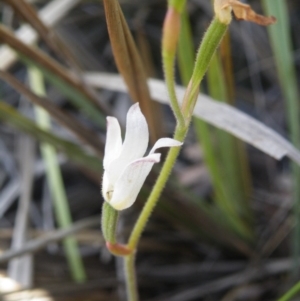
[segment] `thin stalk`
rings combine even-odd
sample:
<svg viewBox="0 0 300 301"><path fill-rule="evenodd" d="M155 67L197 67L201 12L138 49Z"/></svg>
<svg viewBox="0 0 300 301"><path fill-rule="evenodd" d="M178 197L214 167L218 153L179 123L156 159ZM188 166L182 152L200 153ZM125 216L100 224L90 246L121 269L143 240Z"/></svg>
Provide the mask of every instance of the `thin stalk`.
<svg viewBox="0 0 300 301"><path fill-rule="evenodd" d="M180 18L181 20L180 12L175 8L169 5L165 19L163 27L162 48L162 56L164 75L166 84L170 99L170 104L172 109L178 125L182 127L185 123L183 115L176 95L175 88L175 80L174 71L176 52L180 30L181 25Z"/></svg>
<svg viewBox="0 0 300 301"><path fill-rule="evenodd" d="M220 143L218 149L224 150L223 153L225 160L223 160L221 165L217 155L217 151L213 141L212 134L213 129L204 122L197 118L193 118L196 131L198 138L201 142L201 146L203 147L205 163L206 163L209 169L215 193L215 200L221 210L221 214L226 217L221 219L237 233L239 233L242 238L250 238L249 232L244 225L237 214L240 210L235 210L232 205L233 199L237 199L238 195L237 193L232 193L232 190L228 184L232 184L235 174L233 176L229 177L221 173L222 166L224 161L231 174L234 173L231 171L234 151L232 151L232 144L224 138L225 144ZM188 16L185 9L183 10L181 20L181 30L178 48L178 57L179 69L182 81L184 85L188 85L189 80L192 74L194 65L194 53L191 30L190 28ZM214 85L213 90L218 92L213 95L216 99L225 98L226 91L219 64L216 67L217 62L216 61L217 57L215 56L212 60L211 66L208 70L208 77L210 86ZM221 138L227 134L225 133L221 133L219 138ZM226 156L230 156L231 160L226 160ZM230 148L229 153L227 149ZM225 147L227 144L228 148Z"/></svg>
<svg viewBox="0 0 300 301"><path fill-rule="evenodd" d="M186 119L186 121L188 124L191 118L194 108L196 102L200 84L207 70L211 60L224 35L227 31L228 25L222 23L216 18L214 18L205 34L201 43L196 57L196 61L191 79L189 83L187 91L183 101L182 108L183 114Z"/></svg>
<svg viewBox="0 0 300 301"><path fill-rule="evenodd" d="M158 201L164 187L168 179L172 169L180 152L180 148L176 147L169 150L168 154L159 176L154 187L151 192L145 205L132 231L128 241L127 247L134 252L130 255L124 257L125 273L127 293L128 301L139 301L137 287L135 265L135 252L137 248L138 243L142 233L148 221L150 216L154 209ZM177 127L173 138L183 142L186 133L187 131L187 127L183 132L180 127Z"/></svg>
<svg viewBox="0 0 300 301"><path fill-rule="evenodd" d="M128 245L129 249L135 250L137 246L138 242L146 224L150 216L158 201L164 187L168 179L180 151L180 147L174 147L169 150L168 154L159 176L153 189L151 192L149 197L133 229L129 238ZM181 141L183 141L187 132L188 128L183 129L177 127L174 135L174 139Z"/></svg>
<svg viewBox="0 0 300 301"><path fill-rule="evenodd" d="M184 125L184 119L177 98L175 90L174 81L175 83L174 76L174 67L175 53L174 55L172 54L164 53L163 58L164 73L166 86L169 94L171 106L173 110L173 112L179 124L182 126Z"/></svg>
<svg viewBox="0 0 300 301"><path fill-rule="evenodd" d="M124 262L125 275L127 275L126 280L127 296L127 300L130 301L138 301L139 297L138 296L137 284L135 268L135 253L125 257Z"/></svg>
<svg viewBox="0 0 300 301"><path fill-rule="evenodd" d="M210 61L225 33L227 28L227 26L214 19L204 37L199 50L192 79L191 89L188 89L184 98L184 108L188 109L182 111L185 121L185 125L181 126L178 121L175 131L174 138L175 139L183 142L188 131L191 119L192 112L195 104L195 96L204 75L208 68ZM142 233L148 221L150 216L156 205L169 177L180 151L180 147L175 147L170 149L159 176L142 211L135 224L128 241L127 247L135 252ZM126 282L128 285L127 290L129 298L132 294L132 298L128 301L136 301L138 300L136 283L133 280L135 276L134 255L132 254L125 258L125 263L128 268L125 271Z"/></svg>
<svg viewBox="0 0 300 301"><path fill-rule="evenodd" d="M46 173L54 203L57 220L60 228L66 228L72 225L72 220L61 173L57 159L56 151L53 146L46 143L41 143L41 150L44 161L46 165ZM84 266L79 252L77 243L74 237L69 237L63 240L64 247L71 272L72 278L78 282L82 282L86 280L86 276ZM36 68L29 68L29 77L32 90L40 96L45 96L43 77L42 73ZM37 121L41 128L46 129L51 129L51 124L49 114L43 109L35 106L36 117Z"/></svg>

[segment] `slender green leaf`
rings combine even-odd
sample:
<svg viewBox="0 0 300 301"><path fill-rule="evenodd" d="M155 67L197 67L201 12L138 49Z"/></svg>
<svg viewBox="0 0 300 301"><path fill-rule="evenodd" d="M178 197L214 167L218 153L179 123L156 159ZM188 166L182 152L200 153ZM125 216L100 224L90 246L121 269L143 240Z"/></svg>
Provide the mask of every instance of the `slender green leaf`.
<svg viewBox="0 0 300 301"><path fill-rule="evenodd" d="M275 60L282 91L285 101L291 140L296 147L300 150L300 120L299 115L300 111L299 96L299 92L297 86L297 79L292 54L292 44L290 32L290 28L287 2L280 0L263 0L264 7L267 14L275 15L277 19L277 24L268 27L268 30L271 41L273 51L275 56ZM294 254L295 258L299 258L300 250L300 184L300 168L296 164L292 163L293 182L294 202L294 210L296 226L295 227L293 243ZM295 264L295 269L299 275L299 264Z"/></svg>
<svg viewBox="0 0 300 301"><path fill-rule="evenodd" d="M41 143L41 151L46 167L46 173L51 195L54 202L54 206L58 223L60 228L66 228L72 225L72 219L67 197L59 165L55 148L51 145L47 143ZM74 237L70 236L63 241L67 259L70 267L72 278L78 282L83 282L86 278L85 270L79 251L77 243ZM42 97L46 96L44 85L43 76L39 70L35 68L31 68L29 71L29 83L33 92ZM42 129L51 130L51 122L49 114L41 107L35 106L36 119L38 124Z"/></svg>
<svg viewBox="0 0 300 301"><path fill-rule="evenodd" d="M204 152L204 158L210 172L215 193L215 199L223 213L223 217L218 213L221 220L227 221L227 226L231 225L232 228L243 237L249 239L253 236L244 223L239 217L239 199L237 193L240 193L241 189L236 168L236 163L234 155L232 138L229 134L219 131L221 130L212 131L211 127L204 122L197 118L194 118L194 122L195 130ZM194 65L194 49L189 21L186 11L182 12L182 19L181 32L178 49L178 59L180 72L183 83L187 86L192 73ZM216 85L221 84L216 88L219 98L226 93L223 79L220 79L219 69L216 70L216 57L214 57L212 62L213 66L209 68L209 73L210 83L213 84L216 80ZM219 132L219 144L216 149L213 137L213 132ZM226 177L220 172L224 167L221 163L225 162L227 171ZM219 157L216 150L220 150L223 155L222 161ZM231 206L235 203L235 207Z"/></svg>

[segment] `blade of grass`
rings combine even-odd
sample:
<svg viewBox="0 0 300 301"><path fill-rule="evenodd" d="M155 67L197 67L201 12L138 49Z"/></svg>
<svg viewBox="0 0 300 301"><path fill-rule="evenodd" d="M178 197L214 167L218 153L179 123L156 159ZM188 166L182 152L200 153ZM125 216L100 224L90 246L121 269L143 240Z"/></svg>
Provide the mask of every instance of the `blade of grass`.
<svg viewBox="0 0 300 301"><path fill-rule="evenodd" d="M235 101L235 89L233 67L232 56L231 52L230 31L227 31L222 42L220 46L220 54L223 70L226 89L227 99L226 99L228 104L234 105ZM244 200L247 202L246 206L250 207L249 201L247 201L252 192L252 182L248 157L246 152L245 145L241 140L235 139L236 148L238 164L240 169L241 175L241 180L243 187Z"/></svg>
<svg viewBox="0 0 300 301"><path fill-rule="evenodd" d="M214 131L217 138L217 142L215 146L216 160L219 161L219 175L222 179L224 189L226 192L226 198L223 200L226 204L223 209L228 208L237 215L239 215L241 208L242 195L239 177L239 171L237 167L235 147L233 146L234 141L230 135L221 130ZM207 74L208 91L210 96L219 101L226 102L227 97L223 74L220 63L218 53L213 58Z"/></svg>
<svg viewBox="0 0 300 301"><path fill-rule="evenodd" d="M234 212L243 220L246 217L249 221L250 212L250 208L247 206L246 197L244 190L242 171L240 167L239 152L236 146L236 141L234 137L222 130L216 130L215 132L217 136L217 144L214 150L218 153L217 158L219 162L219 173L223 181L223 186L226 193L226 199L223 201L227 202L227 207L231 207ZM209 93L213 98L222 102L228 102L228 92L226 88L226 84L222 66L218 52L214 57L209 68L207 76Z"/></svg>
<svg viewBox="0 0 300 301"><path fill-rule="evenodd" d="M225 198L225 193L223 184L222 179L220 176L219 167L217 162L210 129L207 123L204 122L198 118L194 117L194 125L198 139L201 143L204 152L204 156L205 162L209 169L213 184L215 192L215 196L216 200L221 200ZM180 74L182 82L186 86L190 79L193 70L195 57L190 24L188 15L185 8L182 13L181 20L181 29L179 41L178 46L178 61ZM221 201L219 203L223 204Z"/></svg>
<svg viewBox="0 0 300 301"><path fill-rule="evenodd" d="M278 73L279 80L286 106L289 130L292 143L299 149L300 147L300 123L299 114L300 110L299 99L299 92L297 86L297 79L292 54L292 44L290 32L289 17L287 4L285 1L277 0L263 0L263 3L266 13L274 15L277 17L277 24L268 27L268 30L271 41L273 51L275 56L275 60ZM293 254L296 260L300 255L300 196L300 168L296 164L292 163L293 185L294 208L295 222L296 223L294 232L293 243ZM295 264L295 273L299 275L299 263Z"/></svg>
<svg viewBox="0 0 300 301"><path fill-rule="evenodd" d="M235 179L228 177L223 177L220 171L221 167L212 139L212 130L206 123L197 118L194 118L194 124L198 137L204 152L204 158L210 172L215 192L215 200L223 210L224 218L235 230L238 233L243 237L251 240L252 234L242 221L238 216L239 203L235 202L238 207L233 209L232 203L237 196L236 193L240 191L239 187L236 186ZM192 74L194 63L194 49L192 40L192 36L187 13L185 12L182 14L181 31L178 48L178 56L179 68L182 80L185 85L187 85ZM237 178L234 168L232 164L233 158L232 146L229 141L225 141L232 138L226 133L222 133L222 135L219 130L219 136L223 141L221 148L218 145L218 149L223 149L223 158L222 162L226 164L227 170L230 176ZM215 76L219 74L209 71L212 85L215 81ZM224 86L222 86L219 92L224 93ZM229 155L230 157L231 161L227 160ZM229 185L233 186L231 190ZM213 66L208 69L212 70ZM228 147L231 150L228 152Z"/></svg>
<svg viewBox="0 0 300 301"><path fill-rule="evenodd" d="M146 70L145 72L142 61L120 6L117 0L104 0L103 2L105 10L105 13L108 31L115 60L119 71L123 77L128 87L129 93L134 102L139 102L142 110L147 120L150 130L151 141L154 143L158 138L162 137L162 127L161 119L157 118L158 111L155 111L150 97L149 87L148 89Z"/></svg>
<svg viewBox="0 0 300 301"><path fill-rule="evenodd" d="M91 90L77 77L73 75L71 76L67 69L66 69L40 50L36 48L25 44L19 40L8 30L4 26L0 25L0 41L7 44L17 52L27 65L31 66L33 65L42 71L45 77L54 85L58 87L65 96L69 98L69 100L96 124L102 128L106 125L105 119L101 112L107 113L108 109L102 104L98 100L92 90Z"/></svg>
<svg viewBox="0 0 300 301"><path fill-rule="evenodd" d="M50 145L46 143L41 143L41 150L43 158L46 165L46 173L51 195L54 202L54 206L59 227L64 228L70 227L72 224L72 219L66 193L63 182L62 176L59 165L57 161L57 157L55 149ZM67 237L63 242L72 277L77 282L82 282L86 280L86 275L83 263L81 258L76 239L73 237ZM29 77L29 82L32 90L38 95L42 97L46 96L42 73L37 69L31 67L28 71ZM36 106L35 109L36 119L38 124L42 129L51 130L51 123L49 115L43 108Z"/></svg>
<svg viewBox="0 0 300 301"><path fill-rule="evenodd" d="M86 154L79 146L71 142L58 137L50 132L43 130L37 127L35 123L30 120L22 115L13 108L2 101L0 101L0 120L12 126L17 129L26 133L40 140L48 143L54 146L58 149L63 152L73 161L95 172L100 176L102 169L102 162L98 158L91 155Z"/></svg>
<svg viewBox="0 0 300 301"><path fill-rule="evenodd" d="M95 153L100 157L102 157L102 153L103 145L99 139L97 139L97 135L90 130L85 127L80 123L71 115L64 112L50 101L44 98L42 98L33 93L13 76L8 73L4 71L0 71L0 78L5 81L19 92L20 94L24 96L33 103L38 105L42 107L48 111L57 121L68 129L76 136L82 141L92 148Z"/></svg>

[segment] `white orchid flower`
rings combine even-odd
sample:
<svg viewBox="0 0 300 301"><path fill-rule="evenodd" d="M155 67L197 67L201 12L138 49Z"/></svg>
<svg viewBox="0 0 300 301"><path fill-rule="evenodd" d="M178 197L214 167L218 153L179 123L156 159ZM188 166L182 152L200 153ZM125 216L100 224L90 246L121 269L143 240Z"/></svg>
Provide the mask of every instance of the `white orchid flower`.
<svg viewBox="0 0 300 301"><path fill-rule="evenodd" d="M154 153L158 148L165 147L177 147L183 144L182 142L169 138L162 138L157 141L147 156L143 157L148 147L149 133L147 123L145 118L141 111L138 103L132 105L127 114L125 141L122 143L121 131L119 123L117 119L113 117L107 117L107 134L104 157L103 163L104 171L102 186L102 193L105 200L116 210L122 210L128 208L134 203L141 188L146 178L150 172L154 164L160 162L161 153Z"/></svg>

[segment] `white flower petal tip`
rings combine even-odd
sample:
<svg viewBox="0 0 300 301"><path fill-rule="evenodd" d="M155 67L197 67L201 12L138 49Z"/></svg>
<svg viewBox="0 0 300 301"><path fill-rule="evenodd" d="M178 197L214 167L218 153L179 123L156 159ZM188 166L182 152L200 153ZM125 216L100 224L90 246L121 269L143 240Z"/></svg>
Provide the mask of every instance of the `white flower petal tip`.
<svg viewBox="0 0 300 301"><path fill-rule="evenodd" d="M161 138L156 142L150 152L150 154L154 153L158 148L169 147L177 147L182 145L183 143L177 140L170 138Z"/></svg>
<svg viewBox="0 0 300 301"><path fill-rule="evenodd" d="M104 174L102 184L102 193L105 201L109 202L111 206L117 210L123 210L131 206L135 201L142 186L150 172L154 164L160 162L161 153L154 153L158 148L165 147L177 147L182 145L182 142L169 138L162 138L157 141L151 150L148 156L143 157L146 151L148 145L149 135L148 127L144 116L141 111L138 103L132 105L127 114L125 141L122 143L120 126L116 118L112 117L107 117L107 136L103 163L104 167Z"/></svg>

